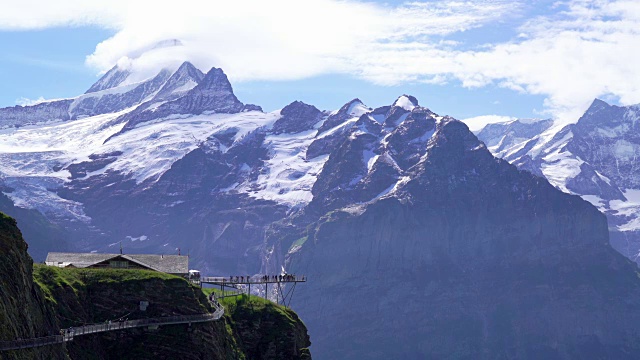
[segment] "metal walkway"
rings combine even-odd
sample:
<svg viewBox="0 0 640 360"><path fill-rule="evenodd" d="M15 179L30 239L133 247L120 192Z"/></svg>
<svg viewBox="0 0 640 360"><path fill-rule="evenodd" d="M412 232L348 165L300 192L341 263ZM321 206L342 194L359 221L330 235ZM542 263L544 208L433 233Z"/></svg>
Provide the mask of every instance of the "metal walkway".
<svg viewBox="0 0 640 360"><path fill-rule="evenodd" d="M222 293L221 297L238 296L244 294L252 294L251 290L251 286L259 285L264 287L263 293L266 300L269 296L269 284L273 284L274 288L272 299L275 297L276 303L281 304L286 307L289 307L295 288L298 283L303 283L307 281L307 276L298 276L291 274L285 274L283 275L265 275L243 276L213 277L202 277L192 282L201 286L204 284L209 284L219 286ZM282 288L288 284L292 284L288 291L284 288ZM226 288L231 288L235 290L230 292Z"/></svg>
<svg viewBox="0 0 640 360"><path fill-rule="evenodd" d="M229 286L247 284L269 284L306 282L306 276L286 275L259 275L255 276L240 276L218 277L203 277L199 279L200 283L204 283L218 285Z"/></svg>
<svg viewBox="0 0 640 360"><path fill-rule="evenodd" d="M61 330L61 335L17 340L11 341L0 341L0 351L4 351L36 347L72 341L75 336L79 336L111 331L121 330L139 327L171 325L178 324L187 324L212 321L220 319L224 313L224 309L213 296L208 299L215 310L213 313L192 315L174 316L143 319L118 322L95 324L69 328Z"/></svg>

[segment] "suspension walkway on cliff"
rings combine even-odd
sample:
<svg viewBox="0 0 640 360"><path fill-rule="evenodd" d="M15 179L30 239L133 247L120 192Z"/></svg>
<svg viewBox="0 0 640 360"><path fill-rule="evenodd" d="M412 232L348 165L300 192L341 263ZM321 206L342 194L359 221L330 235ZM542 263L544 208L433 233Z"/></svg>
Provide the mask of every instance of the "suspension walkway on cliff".
<svg viewBox="0 0 640 360"><path fill-rule="evenodd" d="M60 335L51 336L10 341L0 341L0 351L4 351L38 347L47 345L56 344L72 341L75 336L79 336L111 331L121 330L140 327L153 327L178 324L187 324L212 321L220 319L224 313L224 308L217 301L213 295L208 300L215 310L213 313L203 314L162 317L134 320L121 321L88 325L63 329Z"/></svg>

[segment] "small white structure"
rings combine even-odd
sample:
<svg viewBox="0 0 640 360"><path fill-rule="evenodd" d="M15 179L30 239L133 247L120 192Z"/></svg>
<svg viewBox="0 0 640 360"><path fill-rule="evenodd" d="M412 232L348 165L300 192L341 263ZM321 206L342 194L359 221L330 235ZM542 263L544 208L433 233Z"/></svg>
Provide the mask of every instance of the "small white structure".
<svg viewBox="0 0 640 360"><path fill-rule="evenodd" d="M189 270L188 278L191 280L199 280L201 276L200 271L198 270Z"/></svg>

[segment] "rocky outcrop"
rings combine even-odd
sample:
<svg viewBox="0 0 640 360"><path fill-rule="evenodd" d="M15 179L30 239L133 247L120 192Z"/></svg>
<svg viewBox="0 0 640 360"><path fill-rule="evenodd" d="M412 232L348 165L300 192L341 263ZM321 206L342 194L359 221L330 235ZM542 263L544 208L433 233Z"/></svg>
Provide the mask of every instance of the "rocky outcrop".
<svg viewBox="0 0 640 360"><path fill-rule="evenodd" d="M323 113L314 106L299 101L295 101L282 109L280 113L282 117L275 122L271 131L275 135L284 133L293 134L312 129L314 125L320 121L323 115Z"/></svg>
<svg viewBox="0 0 640 360"><path fill-rule="evenodd" d="M117 64L107 72L95 83L85 92L85 94L92 93L116 87L126 80L131 73L128 69L122 69Z"/></svg>
<svg viewBox="0 0 640 360"><path fill-rule="evenodd" d="M45 260L46 256L49 251L65 251L69 249L68 234L64 229L48 220L44 215L37 210L33 209L26 209L14 206L13 202L5 195L0 192L0 211L16 219L21 231L25 238L29 240L29 255L37 262L41 262Z"/></svg>
<svg viewBox="0 0 640 360"><path fill-rule="evenodd" d="M323 123L318 130L318 135L326 131L342 124L346 121L352 118L361 116L363 114L371 110L363 104L361 100L356 98L350 101L344 105L336 112L327 117L327 118Z"/></svg>
<svg viewBox="0 0 640 360"><path fill-rule="evenodd" d="M205 112L224 113L237 113L245 110L245 105L237 99L233 92L231 85L221 68L213 68L198 81L198 73L190 69L189 63L185 63L179 70L179 77L188 78L193 81L197 81L197 85L182 95L170 101L163 102L158 99L151 100L149 104L144 104L138 109L121 117L118 121L127 122L121 133L129 130L142 123L176 114L185 114L198 115ZM256 106L247 108L252 111ZM167 94L163 97L170 98Z"/></svg>
<svg viewBox="0 0 640 360"><path fill-rule="evenodd" d="M583 159L622 189L640 189L640 177L636 176L638 168L635 160L640 153L640 134L637 130L640 126L640 106L622 107L609 105L603 101L596 99L587 111L572 128L573 138L567 145L567 150Z"/></svg>
<svg viewBox="0 0 640 360"><path fill-rule="evenodd" d="M43 294L33 280L32 271L33 263L31 258L27 253L27 244L23 239L14 219L0 213L0 341L8 341L55 335L59 334L59 325L52 310L46 305ZM63 359L67 358L62 346L48 346L43 348L8 351L0 353L0 357L7 360L20 359Z"/></svg>
<svg viewBox="0 0 640 360"><path fill-rule="evenodd" d="M308 348L311 344L306 328L295 312L289 309L258 297L251 297L250 301L247 297L222 301L228 311L226 318L233 333L239 341L239 346L247 359L257 359L261 360L274 359L292 359L311 360L311 355Z"/></svg>
<svg viewBox="0 0 640 360"><path fill-rule="evenodd" d="M69 108L74 100L60 100L56 101L46 102L30 106L17 106L4 108L0 108L0 128L11 127L17 127L60 120L65 121L70 119Z"/></svg>
<svg viewBox="0 0 640 360"><path fill-rule="evenodd" d="M152 102L165 100L166 101L173 100L183 95L197 85L203 79L205 75L198 69L189 62L184 62L167 81L154 97Z"/></svg>

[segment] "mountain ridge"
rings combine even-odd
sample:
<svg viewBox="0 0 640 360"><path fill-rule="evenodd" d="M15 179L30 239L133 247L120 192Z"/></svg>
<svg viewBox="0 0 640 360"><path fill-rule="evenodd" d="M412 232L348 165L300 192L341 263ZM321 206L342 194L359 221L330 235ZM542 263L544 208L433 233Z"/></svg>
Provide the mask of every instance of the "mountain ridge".
<svg viewBox="0 0 640 360"><path fill-rule="evenodd" d="M478 133L478 137L488 144L494 155L501 157L521 168L548 179L553 185L566 192L579 195L593 204L606 214L609 221L612 245L625 256L637 261L640 250L640 229L637 225L640 217L640 199L635 195L640 187L634 160L640 153L640 139L637 135L637 122L640 109L637 105L625 106L610 105L601 99L595 99L585 113L576 123L558 127L548 122L546 126L537 129L529 128L514 129L511 125L499 124L488 125Z"/></svg>

